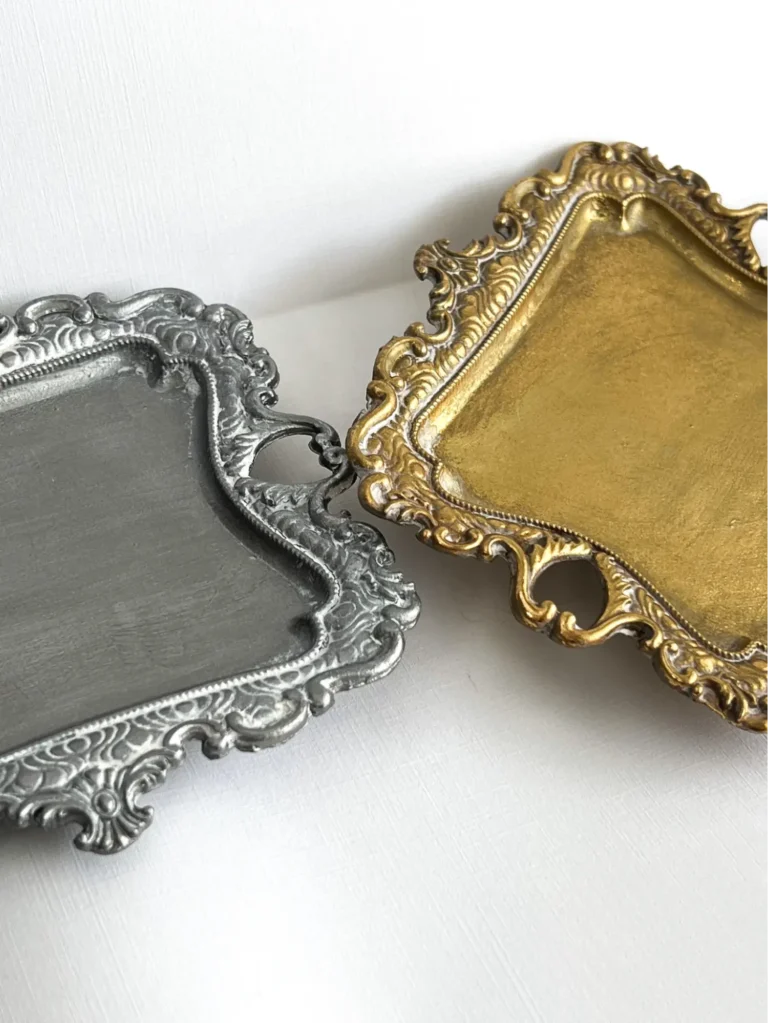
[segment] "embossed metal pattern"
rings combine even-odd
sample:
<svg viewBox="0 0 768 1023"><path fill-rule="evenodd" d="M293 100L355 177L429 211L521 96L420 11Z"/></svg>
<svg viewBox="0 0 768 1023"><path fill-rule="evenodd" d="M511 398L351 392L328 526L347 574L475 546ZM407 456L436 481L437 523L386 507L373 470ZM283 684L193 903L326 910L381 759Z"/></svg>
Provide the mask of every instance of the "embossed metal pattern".
<svg viewBox="0 0 768 1023"><path fill-rule="evenodd" d="M313 418L282 413L275 408L278 371L266 350L255 344L251 324L242 313L227 305L206 306L197 296L178 290L155 290L116 303L97 293L85 299L64 295L37 299L0 323L0 388L8 389L42 376L66 373L86 361L127 347L147 349L168 374L195 374L206 397L209 458L219 487L257 536L285 550L300 571L310 571L322 584L323 597L308 614L310 641L303 653L279 658L232 677L224 677L82 722L0 754L0 815L21 827L77 824L76 847L108 854L128 847L150 824L154 811L142 801L185 757L185 745L196 739L207 757L220 758L233 749L252 751L280 744L332 705L336 693L383 677L402 655L404 631L414 624L420 607L412 585L393 569L391 553L375 528L329 511L329 499L349 487L353 473L334 429ZM254 474L254 458L274 440L303 433L329 475L319 482L286 484L263 481Z"/></svg>
<svg viewBox="0 0 768 1023"><path fill-rule="evenodd" d="M503 555L512 568L511 608L521 622L572 648L599 644L618 632L633 635L667 683L743 729L766 730L765 563L765 272L750 235L765 206L729 211L698 174L662 163L635 145L586 142L569 149L558 171L544 171L511 187L501 200L495 233L456 252L443 240L418 250L416 274L433 279L428 318L434 333L417 322L381 349L368 390L368 407L348 433L348 450L361 475L361 503L379 515L419 527L419 539L445 552L488 559ZM590 562L600 572L607 599L596 623L581 628L572 613L534 595L536 582L551 565L574 558Z"/></svg>

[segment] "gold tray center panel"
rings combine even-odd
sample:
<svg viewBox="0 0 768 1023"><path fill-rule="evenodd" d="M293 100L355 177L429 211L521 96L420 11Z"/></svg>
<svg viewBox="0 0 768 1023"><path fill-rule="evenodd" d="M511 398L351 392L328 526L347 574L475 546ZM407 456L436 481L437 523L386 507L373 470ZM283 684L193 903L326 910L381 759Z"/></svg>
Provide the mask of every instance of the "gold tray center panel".
<svg viewBox="0 0 768 1023"><path fill-rule="evenodd" d="M417 439L421 448L439 463L438 480L446 494L497 513L540 520L597 542L646 579L711 643L734 650L766 634L766 569L758 552L766 550L766 388L765 289L701 241L665 206L644 195L622 203L604 196L591 196L575 209L542 270L469 364L419 417Z"/></svg>

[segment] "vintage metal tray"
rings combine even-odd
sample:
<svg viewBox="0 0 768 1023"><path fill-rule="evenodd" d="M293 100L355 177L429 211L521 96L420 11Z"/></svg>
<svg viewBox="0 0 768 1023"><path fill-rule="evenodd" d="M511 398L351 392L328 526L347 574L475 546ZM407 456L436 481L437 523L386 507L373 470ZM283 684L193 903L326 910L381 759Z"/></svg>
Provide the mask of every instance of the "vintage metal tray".
<svg viewBox="0 0 768 1023"><path fill-rule="evenodd" d="M766 729L766 452L765 277L750 232L766 207L727 210L701 177L678 167L668 170L646 150L627 144L582 143L569 150L557 172L544 171L511 187L502 200L493 235L456 252L444 240L420 249L415 260L417 274L434 280L429 316L434 332L417 323L381 349L368 392L368 408L349 433L348 448L363 477L359 494L365 507L390 519L417 524L421 540L443 551L487 559L503 554L513 567L512 608L521 622L573 648L598 644L617 633L633 633L666 682L738 725L758 732ZM592 627L579 627L573 614L534 594L542 572L564 559L584 559L597 567L605 587L604 609Z"/></svg>
<svg viewBox="0 0 768 1023"><path fill-rule="evenodd" d="M0 814L20 826L78 824L77 847L106 854L129 846L151 822L153 812L141 799L185 758L185 744L198 739L209 758L281 744L332 703L336 692L385 676L401 656L404 630L414 623L419 609L413 587L391 568L391 554L376 529L329 512L329 499L349 486L352 473L335 431L313 418L280 413L275 407L277 371L266 350L255 345L250 322L231 306L206 304L187 292L159 289L113 303L102 295L50 297L31 302L0 324L0 377L2 564L0 583ZM321 482L286 484L260 478L261 453L274 442L293 434L305 434L328 475Z"/></svg>

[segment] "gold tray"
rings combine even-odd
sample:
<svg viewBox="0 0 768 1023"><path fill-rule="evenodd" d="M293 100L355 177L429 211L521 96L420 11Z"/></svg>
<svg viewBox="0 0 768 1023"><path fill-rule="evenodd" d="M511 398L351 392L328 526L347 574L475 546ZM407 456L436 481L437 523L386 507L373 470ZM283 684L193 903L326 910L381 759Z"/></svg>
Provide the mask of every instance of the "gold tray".
<svg viewBox="0 0 768 1023"><path fill-rule="evenodd" d="M666 682L746 730L766 730L766 278L750 234L766 206L727 210L701 177L678 167L668 170L644 148L583 142L569 150L557 172L544 171L513 186L502 198L494 234L457 252L444 240L418 250L415 272L434 281L428 315L434 334L417 322L379 351L366 409L349 433L348 451L361 472L360 499L367 508L389 519L419 526L419 539L443 551L482 558L507 557L513 571L511 606L518 620L572 648L596 645L618 633L632 633ZM580 628L573 613L534 597L535 582L553 563L584 558L598 568L605 587L605 606L594 625Z"/></svg>

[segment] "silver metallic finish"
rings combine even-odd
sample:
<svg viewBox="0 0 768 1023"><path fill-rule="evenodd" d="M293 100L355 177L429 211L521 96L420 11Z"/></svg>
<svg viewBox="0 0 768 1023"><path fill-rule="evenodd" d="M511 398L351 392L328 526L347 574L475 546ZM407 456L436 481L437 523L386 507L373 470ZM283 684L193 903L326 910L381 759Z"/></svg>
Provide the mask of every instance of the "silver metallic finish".
<svg viewBox="0 0 768 1023"><path fill-rule="evenodd" d="M75 521L66 534L84 550L62 568L44 561L44 585L28 592L34 573L18 544L3 552L0 604L0 815L21 827L77 824L76 847L98 853L113 853L130 845L151 823L153 812L141 799L185 759L185 744L198 739L209 759L224 756L233 748L251 752L282 743L333 703L335 693L381 678L395 666L403 650L403 632L415 623L420 608L412 585L392 570L392 554L375 528L328 511L329 499L349 487L353 476L335 431L318 420L276 411L277 369L265 349L255 345L250 321L230 305L207 306L191 293L170 289L145 292L118 303L96 293L84 299L64 295L34 300L0 323L0 421L39 403L30 427L23 421L19 444L33 431L39 444L21 473L3 467L3 536L24 534L40 560L57 522L65 520L67 493L74 494ZM221 553L199 550L201 540L173 510L183 487L168 467L158 479L162 458L142 449L120 418L128 407L141 422L158 401L173 420L179 400L206 407L203 443L194 448L190 415L179 413L184 447L216 478L199 514L227 536ZM80 403L71 419L87 454L92 437L116 448L107 473L91 482L88 501L96 507L123 473L150 488L108 521L99 543L76 519L84 499L78 483L41 469L53 443L65 443L67 403L75 388ZM172 600L160 574L154 597L134 581L133 605L103 599L104 564L119 564L121 576L130 570L132 552L161 535L167 559L179 561L176 606L165 608L156 602ZM294 434L304 434L329 476L317 483L274 483L259 479L256 458L272 442ZM222 673L253 649L257 659L226 677L207 676L190 686L194 671L185 668L177 686L169 681L182 663L185 643L165 633L188 612L199 648L209 653ZM241 615L252 595L260 608L251 628L262 642L243 643L243 627L227 632L228 577L243 564L258 574L257 583L238 582ZM74 588L62 612L79 608L88 620L77 630L67 629L57 615L36 619L34 593L67 592ZM105 660L78 674L77 636L87 634L87 651L94 651L108 613L117 638L103 643ZM131 685L142 697L131 705L126 679L116 677L134 657L146 656L153 679ZM21 476L22 491L35 472L54 497L27 497L27 507L14 518ZM224 586L212 594L193 594L184 572L200 571L203 582L224 571ZM67 680L57 652L45 645L58 628L71 646ZM212 507L222 498L232 522L224 530ZM141 649L113 650L120 637L130 644L141 627ZM124 530L132 537L124 552L115 552ZM115 409L111 436L103 410ZM9 663L30 679L7 675ZM22 713L31 706L35 714L26 725ZM129 623L121 633L114 614Z"/></svg>

